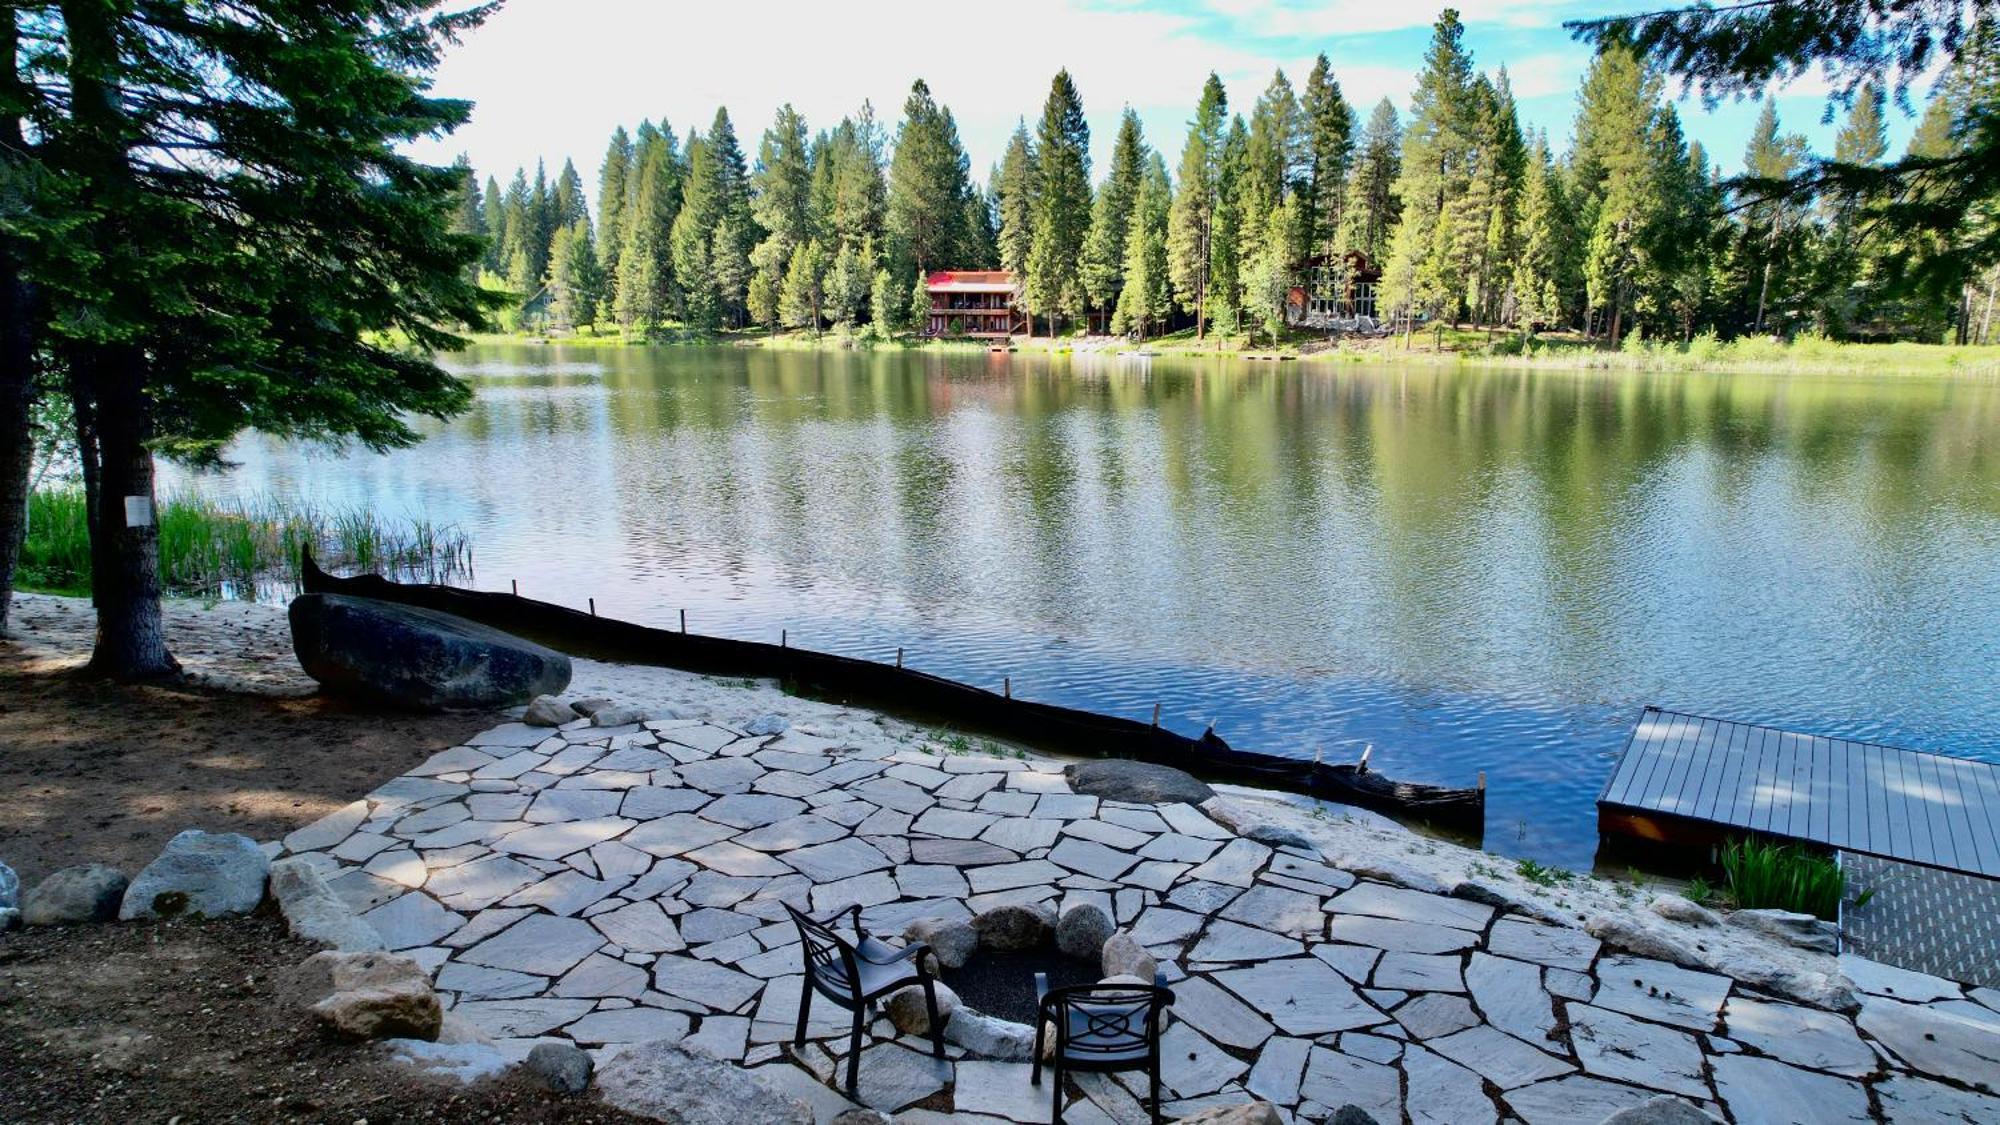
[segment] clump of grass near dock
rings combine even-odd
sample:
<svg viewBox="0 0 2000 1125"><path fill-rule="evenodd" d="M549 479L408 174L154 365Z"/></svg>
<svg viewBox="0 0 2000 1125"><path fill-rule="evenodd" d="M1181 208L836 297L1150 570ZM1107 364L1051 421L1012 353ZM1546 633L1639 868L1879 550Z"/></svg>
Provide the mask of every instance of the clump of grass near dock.
<svg viewBox="0 0 2000 1125"><path fill-rule="evenodd" d="M1777 845L1753 839L1737 839L1724 847L1720 857L1731 905L1744 909L1774 908L1813 915L1828 920L1836 919L1846 885L1846 875L1832 858L1792 845Z"/></svg>
<svg viewBox="0 0 2000 1125"><path fill-rule="evenodd" d="M472 553L461 530L419 517L391 519L362 508L325 507L275 499L247 503L218 501L192 493L167 497L158 508L160 580L170 594L207 597L250 597L270 588L297 589L302 550L309 545L320 564L343 570L447 581L471 574ZM85 498L81 489L68 487L38 490L29 501L29 532L23 544L20 569L22 587L58 593L87 594L90 582L90 549Z"/></svg>

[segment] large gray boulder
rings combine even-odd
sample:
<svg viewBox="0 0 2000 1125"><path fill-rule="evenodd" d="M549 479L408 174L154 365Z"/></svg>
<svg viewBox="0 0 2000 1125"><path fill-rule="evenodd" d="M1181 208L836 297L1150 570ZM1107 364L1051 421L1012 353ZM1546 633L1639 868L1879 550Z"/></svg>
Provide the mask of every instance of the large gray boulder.
<svg viewBox="0 0 2000 1125"><path fill-rule="evenodd" d="M4 863L0 863L0 909L17 908L19 904L20 883L19 878L15 871Z"/></svg>
<svg viewBox="0 0 2000 1125"><path fill-rule="evenodd" d="M128 878L117 869L106 865L92 863L66 867L53 872L28 891L22 901L22 920L27 925L71 924L109 921L116 917L128 884Z"/></svg>
<svg viewBox="0 0 2000 1125"><path fill-rule="evenodd" d="M135 877L125 892L118 916L123 920L184 915L215 917L246 914L254 910L264 897L271 862L254 841L234 833L211 834L191 827L173 837L159 856Z"/></svg>
<svg viewBox="0 0 2000 1125"><path fill-rule="evenodd" d="M628 1112L677 1125L814 1125L814 1113L802 1102L774 1089L740 1066L689 1050L670 1040L660 1040L630 1045L602 1065L596 1075L602 1101Z"/></svg>
<svg viewBox="0 0 2000 1125"><path fill-rule="evenodd" d="M384 942L376 929L353 912L347 904L334 893L317 870L304 859L293 857L272 863L269 876L270 895L276 900L292 936L326 945L339 951L360 952L383 950Z"/></svg>
<svg viewBox="0 0 2000 1125"><path fill-rule="evenodd" d="M295 652L304 670L328 691L424 709L487 708L522 703L540 695L559 694L568 684L573 670L568 656L475 622L432 610L337 594L307 594L293 600L288 610Z"/></svg>
<svg viewBox="0 0 2000 1125"><path fill-rule="evenodd" d="M1112 800L1160 804L1183 802L1195 806L1214 797L1216 793L1207 784L1183 771L1162 765L1118 759L1102 759L1075 763L1064 768L1070 784L1076 793Z"/></svg>

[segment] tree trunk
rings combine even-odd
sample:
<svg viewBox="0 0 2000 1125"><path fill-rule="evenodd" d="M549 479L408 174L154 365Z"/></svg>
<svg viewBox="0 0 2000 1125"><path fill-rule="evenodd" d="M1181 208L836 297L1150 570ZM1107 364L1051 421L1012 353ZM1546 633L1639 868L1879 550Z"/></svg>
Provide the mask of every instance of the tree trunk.
<svg viewBox="0 0 2000 1125"><path fill-rule="evenodd" d="M90 514L93 600L97 613L96 640L88 671L121 680L146 680L171 675L180 670L165 643L159 575L158 540L149 406L143 387L143 357L131 347L93 347L78 349L71 359L80 399L87 399L91 409L78 408L79 449L86 461L86 502Z"/></svg>
<svg viewBox="0 0 2000 1125"><path fill-rule="evenodd" d="M33 450L29 409L33 396L33 364L35 349L34 294L8 241L0 238L0 636L7 635L15 572L27 526L27 505ZM14 10L0 7L0 49L7 61L0 73L0 98L10 105L20 105L19 82L14 66L19 43ZM19 116L0 117L0 161L12 163L25 148Z"/></svg>

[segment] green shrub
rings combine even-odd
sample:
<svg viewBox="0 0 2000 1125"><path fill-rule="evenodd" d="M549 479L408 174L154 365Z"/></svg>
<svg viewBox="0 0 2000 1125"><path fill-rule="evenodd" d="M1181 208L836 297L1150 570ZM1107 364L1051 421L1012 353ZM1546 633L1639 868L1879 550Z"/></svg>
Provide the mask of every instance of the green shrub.
<svg viewBox="0 0 2000 1125"><path fill-rule="evenodd" d="M1796 845L1768 843L1757 839L1738 839L1724 846L1721 856L1726 888L1734 907L1746 909L1774 908L1814 915L1827 920L1835 920L1845 888L1845 874L1831 858Z"/></svg>

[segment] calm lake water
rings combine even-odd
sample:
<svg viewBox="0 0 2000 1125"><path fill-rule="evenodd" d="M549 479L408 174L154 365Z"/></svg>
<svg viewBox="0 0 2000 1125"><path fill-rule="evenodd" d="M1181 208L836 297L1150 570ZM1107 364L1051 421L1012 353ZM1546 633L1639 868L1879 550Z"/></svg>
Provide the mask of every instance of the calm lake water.
<svg viewBox="0 0 2000 1125"><path fill-rule="evenodd" d="M1596 848L1594 799L1644 704L2000 759L2000 384L1910 377L1653 376L1040 356L785 353L746 349L573 349L529 347L477 349L448 361L478 385L474 408L407 452L335 456L250 438L233 452L240 466L201 485L221 495L288 494L458 522L474 543L477 582L643 622L671 625L686 607L691 628L887 659L902 644L913 666L1055 702L1164 721L1191 734L1209 723L1239 748L1350 760L1369 743L1383 772L1455 785L1489 772L1488 848L1581 867Z"/></svg>

